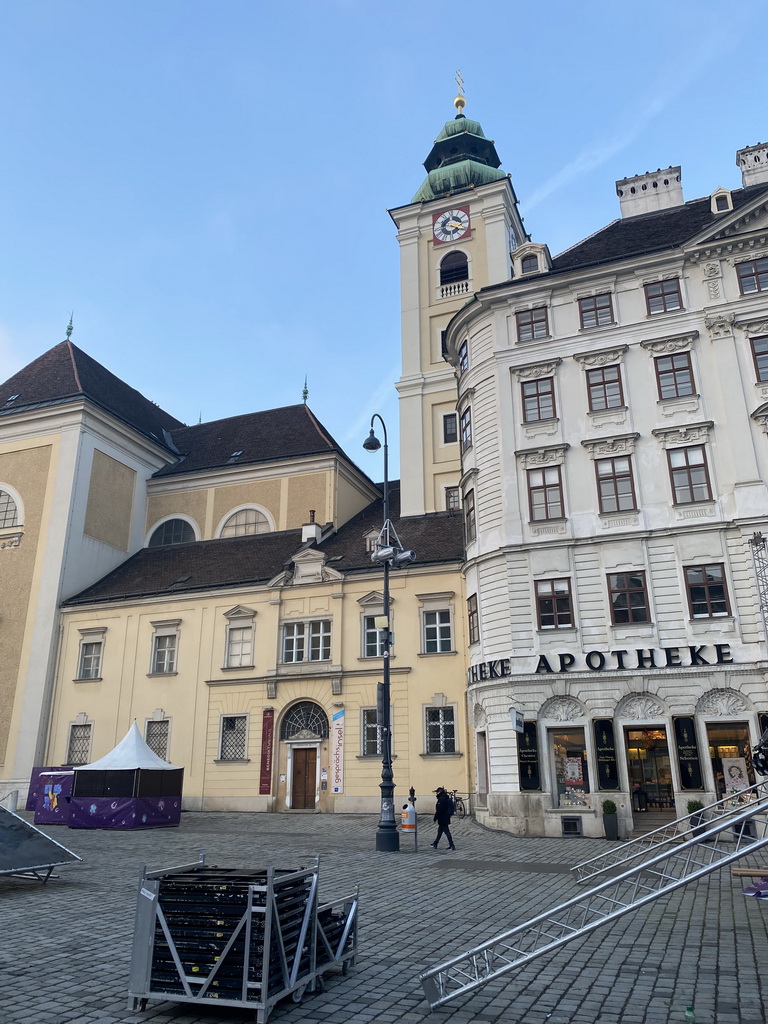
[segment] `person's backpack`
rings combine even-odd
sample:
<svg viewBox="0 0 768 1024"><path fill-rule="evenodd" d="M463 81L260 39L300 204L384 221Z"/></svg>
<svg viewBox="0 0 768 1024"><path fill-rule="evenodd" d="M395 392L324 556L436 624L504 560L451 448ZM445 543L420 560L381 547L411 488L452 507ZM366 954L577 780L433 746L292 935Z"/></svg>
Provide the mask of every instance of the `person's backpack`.
<svg viewBox="0 0 768 1024"><path fill-rule="evenodd" d="M455 802L452 796L447 795L447 808L448 814L452 817L455 813Z"/></svg>

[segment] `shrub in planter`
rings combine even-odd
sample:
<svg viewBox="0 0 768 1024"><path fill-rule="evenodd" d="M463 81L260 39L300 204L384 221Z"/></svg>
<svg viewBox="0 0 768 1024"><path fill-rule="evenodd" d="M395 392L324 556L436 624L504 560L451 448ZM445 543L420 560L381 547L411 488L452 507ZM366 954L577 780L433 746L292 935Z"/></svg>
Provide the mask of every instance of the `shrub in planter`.
<svg viewBox="0 0 768 1024"><path fill-rule="evenodd" d="M698 836L704 833L706 829L703 823L703 817L695 812L703 810L704 804L700 801L696 799L692 799L687 801L687 810L691 816L691 830L694 836Z"/></svg>
<svg viewBox="0 0 768 1024"><path fill-rule="evenodd" d="M618 824L617 807L614 801L610 800L605 800L602 804L602 809L605 835L608 840L618 840Z"/></svg>

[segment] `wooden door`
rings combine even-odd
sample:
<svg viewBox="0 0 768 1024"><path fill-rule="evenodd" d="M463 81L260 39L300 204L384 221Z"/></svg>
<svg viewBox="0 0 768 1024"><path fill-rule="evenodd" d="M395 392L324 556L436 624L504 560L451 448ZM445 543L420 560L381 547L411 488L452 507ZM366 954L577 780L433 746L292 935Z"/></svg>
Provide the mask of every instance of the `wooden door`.
<svg viewBox="0 0 768 1024"><path fill-rule="evenodd" d="M293 752L292 794L291 809L314 809L316 794L316 767L317 751L313 748L295 748Z"/></svg>

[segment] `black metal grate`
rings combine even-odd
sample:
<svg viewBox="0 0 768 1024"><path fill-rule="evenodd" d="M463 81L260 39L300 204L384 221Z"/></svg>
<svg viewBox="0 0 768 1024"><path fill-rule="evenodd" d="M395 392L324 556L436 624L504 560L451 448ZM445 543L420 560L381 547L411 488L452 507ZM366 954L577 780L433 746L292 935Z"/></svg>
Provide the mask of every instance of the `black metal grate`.
<svg viewBox="0 0 768 1024"><path fill-rule="evenodd" d="M572 836L582 836L582 821L580 817L562 817L562 833L563 837Z"/></svg>
<svg viewBox="0 0 768 1024"><path fill-rule="evenodd" d="M324 710L312 701L303 701L291 708L284 718L281 729L281 740L287 740L301 738L327 738L329 734L328 720Z"/></svg>
<svg viewBox="0 0 768 1024"><path fill-rule="evenodd" d="M72 765L76 765L87 764L89 759L91 731L91 724L82 724L78 725L72 725L70 729L69 746L67 758L67 764Z"/></svg>
<svg viewBox="0 0 768 1024"><path fill-rule="evenodd" d="M243 760L246 756L246 739L247 719L243 714L236 716L225 716L222 721L221 747L220 760Z"/></svg>
<svg viewBox="0 0 768 1024"><path fill-rule="evenodd" d="M160 757L165 760L167 759L168 750L169 728L170 723L168 719L148 721L146 725L146 741L151 750Z"/></svg>
<svg viewBox="0 0 768 1024"><path fill-rule="evenodd" d="M17 507L11 495L5 491L0 490L0 528L5 528L12 527L17 525Z"/></svg>

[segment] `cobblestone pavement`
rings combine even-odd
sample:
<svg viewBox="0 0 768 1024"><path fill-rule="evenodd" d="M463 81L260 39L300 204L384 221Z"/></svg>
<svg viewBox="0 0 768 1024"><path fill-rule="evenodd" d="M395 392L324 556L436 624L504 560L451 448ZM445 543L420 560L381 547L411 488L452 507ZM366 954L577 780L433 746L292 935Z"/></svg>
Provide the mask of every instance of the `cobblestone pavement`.
<svg viewBox="0 0 768 1024"><path fill-rule="evenodd" d="M768 1016L768 904L739 894L744 883L723 869L540 959L472 995L431 1013L422 996L418 973L575 895L577 888L564 868L606 849L605 840L521 838L482 829L469 819L455 823L456 854L429 849L434 827L423 822L418 853L405 835L400 854L374 852L375 819L354 815L186 813L179 828L131 832L48 829L49 835L83 857L83 864L62 867L47 885L0 875L0 1023L5 1024L227 1024L255 1020L253 1011L151 1001L143 1014L125 1009L138 877L142 864L158 869L195 861L203 849L209 864L225 867L297 867L319 853L321 900L345 897L359 882L361 894L358 960L347 976L331 970L324 993L308 994L299 1005L288 1000L273 1009L270 1024L342 1024L346 1022L457 1024L476 1021L509 1024L682 1024L685 1005L694 1004L697 1024L764 1024Z"/></svg>

